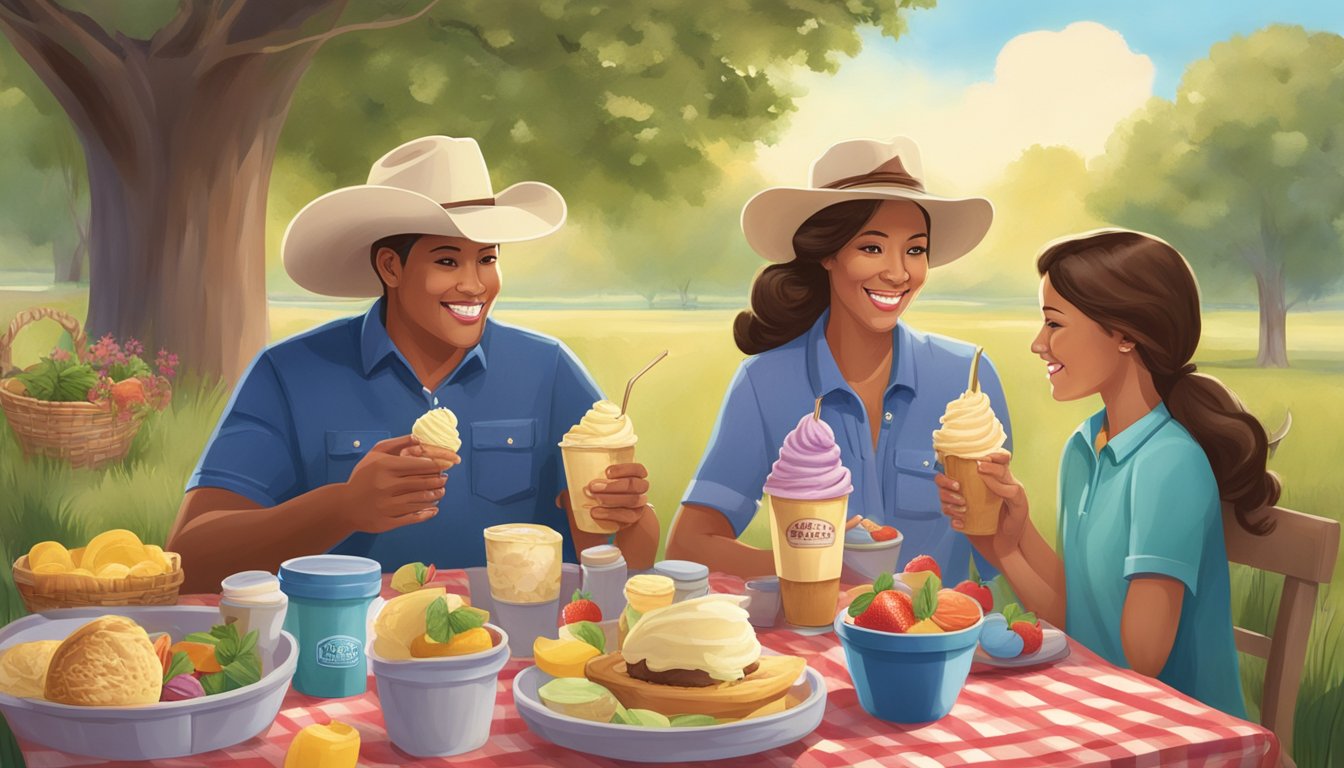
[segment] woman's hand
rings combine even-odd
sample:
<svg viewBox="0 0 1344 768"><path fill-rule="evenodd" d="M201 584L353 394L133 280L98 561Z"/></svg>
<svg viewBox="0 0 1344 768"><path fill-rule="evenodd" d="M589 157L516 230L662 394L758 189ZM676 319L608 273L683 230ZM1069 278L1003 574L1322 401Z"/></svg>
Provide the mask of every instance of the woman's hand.
<svg viewBox="0 0 1344 768"><path fill-rule="evenodd" d="M1028 502L1024 487L1012 474L1009 465L1011 455L1001 450L978 462L979 477L993 494L1002 500L997 534L983 536L967 535L968 540L983 554L996 560L1018 549L1029 518ZM943 513L950 518L952 527L957 530L963 529L966 510L966 501L959 483L941 472L935 477Z"/></svg>

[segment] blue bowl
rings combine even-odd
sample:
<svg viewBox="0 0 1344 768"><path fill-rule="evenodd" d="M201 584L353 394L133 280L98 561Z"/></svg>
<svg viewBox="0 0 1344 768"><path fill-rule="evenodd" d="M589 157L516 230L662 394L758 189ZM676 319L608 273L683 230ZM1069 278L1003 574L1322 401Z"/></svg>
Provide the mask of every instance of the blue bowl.
<svg viewBox="0 0 1344 768"><path fill-rule="evenodd" d="M950 712L966 681L978 641L983 618L970 627L951 633L905 635L881 632L845 623L846 611L841 611L834 621L834 628L844 650L847 666L861 705L870 714L882 720L905 724L925 723L938 720Z"/></svg>

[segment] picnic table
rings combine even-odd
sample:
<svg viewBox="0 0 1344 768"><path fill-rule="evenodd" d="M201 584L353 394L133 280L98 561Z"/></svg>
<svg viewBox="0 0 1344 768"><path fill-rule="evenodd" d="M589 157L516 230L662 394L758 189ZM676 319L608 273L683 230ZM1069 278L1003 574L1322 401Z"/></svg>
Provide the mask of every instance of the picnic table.
<svg viewBox="0 0 1344 768"><path fill-rule="evenodd" d="M1069 656L1052 664L1022 669L1005 669L976 664L951 714L933 723L908 727L872 718L861 708L848 674L842 649L833 634L805 636L784 628L757 629L761 644L780 653L801 656L827 680L828 696L823 722L812 734L786 747L713 764L729 766L791 766L834 767L999 765L1008 766L1275 766L1280 749L1272 731L1205 706L1153 679L1113 666L1071 639ZM134 764L156 768L197 768L202 765L259 768L281 767L293 735L309 724L340 720L358 729L361 736L360 766L612 766L624 764L555 746L530 732L513 705L512 680L531 660L511 659L500 674L490 740L482 749L452 758L416 759L397 750L388 739L372 675L365 694L343 699L314 699L290 689L274 723L266 733L230 748L196 756ZM92 759L20 742L28 768L132 765ZM464 571L443 571L435 581L454 593L469 593ZM743 593L742 579L713 573L710 585L715 592ZM216 605L219 595L188 595L179 602L190 605ZM384 576L384 598L395 595Z"/></svg>

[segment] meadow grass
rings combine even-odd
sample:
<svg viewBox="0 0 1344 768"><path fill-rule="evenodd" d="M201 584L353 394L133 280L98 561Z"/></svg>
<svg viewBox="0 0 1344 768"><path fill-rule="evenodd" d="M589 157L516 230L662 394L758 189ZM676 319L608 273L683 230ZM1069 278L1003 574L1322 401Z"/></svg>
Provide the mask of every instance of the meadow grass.
<svg viewBox="0 0 1344 768"><path fill-rule="evenodd" d="M640 439L636 455L650 470L651 498L666 531L709 438L726 387L742 356L732 344L730 311L500 310L496 318L556 336L574 350L609 397L620 397L626 379L664 348L670 356L638 383L629 410ZM55 539L76 547L101 530L122 526L139 532L147 542L162 543L180 502L183 487L228 397L228 391L179 381L171 408L146 424L125 461L102 471L73 470L61 463L22 458L7 426L0 422L0 552L10 563L37 541ZM1344 312L1294 313L1289 319L1290 370L1262 370L1255 367L1256 313L1224 311L1206 314L1203 342L1195 359L1201 369L1224 380L1271 430L1292 410L1294 428L1270 463L1284 480L1283 506L1341 520L1344 476L1334 465L1344 451L1344 417L1336 406L1344 379ZM1061 404L1051 399L1042 364L1027 348L1040 323L1033 306L984 308L924 300L912 307L906 319L917 328L983 344L996 366L1007 394L1014 436L1014 471L1028 489L1034 522L1050 540L1055 532L1055 485L1060 448L1078 423L1100 407L1097 400ZM1301 766L1334 766L1344 757L1344 566L1337 562L1335 580L1319 596L1297 711L1296 759ZM1282 579L1236 566L1232 570L1234 621L1258 632L1272 629ZM270 312L272 336L279 339L349 312L279 306ZM27 305L61 306L82 318L84 297L76 291L0 295L0 320ZM53 345L60 331L51 323L24 331L15 347L15 362L29 364ZM1264 662L1243 655L1241 671L1251 718L1258 717ZM23 613L7 569L0 569L0 622ZM742 536L751 544L769 546L767 522L758 517Z"/></svg>

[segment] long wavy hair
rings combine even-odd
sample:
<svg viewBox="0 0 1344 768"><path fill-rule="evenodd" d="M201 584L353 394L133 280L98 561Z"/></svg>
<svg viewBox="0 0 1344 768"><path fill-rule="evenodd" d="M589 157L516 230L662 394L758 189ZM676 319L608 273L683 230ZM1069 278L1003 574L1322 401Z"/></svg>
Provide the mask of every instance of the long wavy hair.
<svg viewBox="0 0 1344 768"><path fill-rule="evenodd" d="M815 213L799 226L792 239L795 256L794 261L766 266L754 277L750 292L750 308L738 314L733 325L734 339L740 350L751 356L782 345L805 333L828 307L830 300L829 275L822 265L822 260L835 254L859 233L880 207L882 200L867 199L836 203Z"/></svg>
<svg viewBox="0 0 1344 768"><path fill-rule="evenodd" d="M1133 231L1107 230L1054 242L1038 257L1037 268L1060 295L1109 332L1118 332L1135 343L1135 349L1171 414L1202 447L1210 463L1223 501L1233 506L1238 523L1249 532L1263 535L1273 529L1265 520L1252 521L1251 516L1257 509L1277 503L1282 486L1275 473L1267 471L1268 439L1262 424L1246 410L1237 396L1216 378L1198 372L1191 361L1201 336L1200 298L1196 279L1187 261L1170 245L1154 237Z"/></svg>

